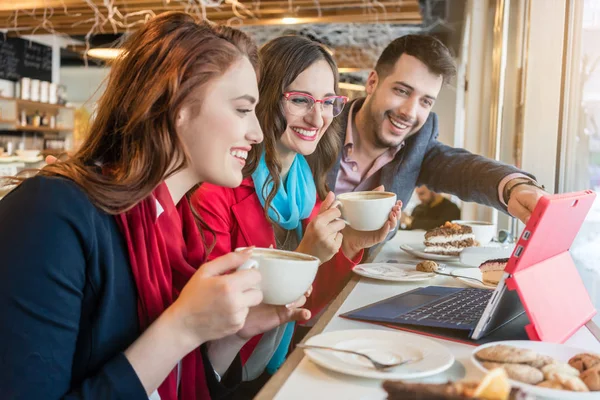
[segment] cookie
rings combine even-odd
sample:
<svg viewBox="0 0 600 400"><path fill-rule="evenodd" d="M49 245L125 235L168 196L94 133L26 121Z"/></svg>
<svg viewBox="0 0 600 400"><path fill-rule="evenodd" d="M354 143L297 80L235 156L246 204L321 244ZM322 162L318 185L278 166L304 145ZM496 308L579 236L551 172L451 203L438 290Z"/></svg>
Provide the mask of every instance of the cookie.
<svg viewBox="0 0 600 400"><path fill-rule="evenodd" d="M568 361L569 365L573 367L579 371L579 372L583 372L600 364L600 356L593 354L586 353L582 353L574 356Z"/></svg>
<svg viewBox="0 0 600 400"><path fill-rule="evenodd" d="M541 371L528 365L522 364L507 363L487 362L483 362L482 364L486 369L503 368L511 379L530 384L536 385L544 380L544 376Z"/></svg>
<svg viewBox="0 0 600 400"><path fill-rule="evenodd" d="M433 272L438 270L438 264L433 261L427 260L421 262L416 265L416 269L417 271L426 272Z"/></svg>
<svg viewBox="0 0 600 400"><path fill-rule="evenodd" d="M522 349L506 345L497 345L491 346L478 351L475 355L479 360L506 363L527 363L532 362L537 359L538 355L534 351L526 349Z"/></svg>
<svg viewBox="0 0 600 400"><path fill-rule="evenodd" d="M588 392L590 391L586 385L578 376L573 376L568 379L560 382L561 383L568 389L566 390L570 390L574 392Z"/></svg>
<svg viewBox="0 0 600 400"><path fill-rule="evenodd" d="M581 373L580 378L583 381L590 391L600 391L600 364L597 364L596 366L588 369Z"/></svg>
<svg viewBox="0 0 600 400"><path fill-rule="evenodd" d="M570 376L579 377L579 371L568 364L562 363L556 362L558 363L549 364L541 368L542 373L543 373L546 380L557 380L553 377L556 375L561 375L566 377Z"/></svg>
<svg viewBox="0 0 600 400"><path fill-rule="evenodd" d="M536 386L541 387L553 389L562 390L567 390L567 388L560 383L560 382L552 380L546 380L542 382L536 385Z"/></svg>
<svg viewBox="0 0 600 400"><path fill-rule="evenodd" d="M549 356L542 355L538 355L536 359L535 360L531 362L527 362L527 364L533 367L541 370L544 367L550 364L553 364L557 362L556 360Z"/></svg>

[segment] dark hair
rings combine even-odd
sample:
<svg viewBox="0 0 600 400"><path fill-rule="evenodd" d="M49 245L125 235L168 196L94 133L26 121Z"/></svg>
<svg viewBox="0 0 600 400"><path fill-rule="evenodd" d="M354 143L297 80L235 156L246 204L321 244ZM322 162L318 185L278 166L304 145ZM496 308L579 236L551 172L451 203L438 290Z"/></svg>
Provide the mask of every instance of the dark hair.
<svg viewBox="0 0 600 400"><path fill-rule="evenodd" d="M261 62L261 77L259 81L259 89L260 101L256 108L257 116L264 134L264 141L260 144L254 145L249 153L246 167L244 171L246 176L250 175L255 169L264 150L265 161L271 177L265 182L265 187L256 190L265 190L268 184L273 181L272 191L265 196L265 212L268 213L270 205L280 185L281 165L276 157L275 145L287 127L283 102L283 94L286 90L299 75L317 61L324 60L328 63L334 76L334 92L339 94L337 66L330 53L320 44L300 36L283 36L267 42L259 51ZM312 171L319 197L323 199L327 195L328 189L326 182L327 173L336 160L340 146L340 139L337 133L338 125L335 118L319 142L314 153L306 157Z"/></svg>
<svg viewBox="0 0 600 400"><path fill-rule="evenodd" d="M392 41L384 50L376 63L375 70L380 79L385 78L393 69L396 63L403 53L414 57L424 63L433 74L441 75L445 84L456 75L456 68L453 57L447 47L439 40L433 36L412 34L400 37Z"/></svg>
<svg viewBox="0 0 600 400"><path fill-rule="evenodd" d="M114 63L110 72L106 89L99 101L97 115L91 127L89 135L75 155L65 161L49 165L40 171L40 175L57 175L69 178L80 186L97 207L111 214L117 214L128 210L146 197L167 177L185 168L190 158L175 129L176 117L183 104L194 90L221 76L231 65L242 57L247 57L254 67L258 69L258 57L256 45L247 35L238 30L223 26L214 26L198 22L190 15L178 12L166 12L149 21L130 37L124 45L124 54Z"/></svg>

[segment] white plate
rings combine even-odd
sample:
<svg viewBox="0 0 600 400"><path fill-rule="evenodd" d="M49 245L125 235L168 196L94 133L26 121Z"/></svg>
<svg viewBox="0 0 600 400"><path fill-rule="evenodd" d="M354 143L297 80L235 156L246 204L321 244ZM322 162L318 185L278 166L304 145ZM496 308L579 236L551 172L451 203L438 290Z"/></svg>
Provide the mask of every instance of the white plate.
<svg viewBox="0 0 600 400"><path fill-rule="evenodd" d="M469 277L478 279L482 281L482 274L479 268L471 268L467 269L454 270L449 274L462 283L470 287L476 288L487 289L495 289L497 285L491 285L483 284L473 280L460 277L461 276ZM458 274L460 276L454 276Z"/></svg>
<svg viewBox="0 0 600 400"><path fill-rule="evenodd" d="M357 274L364 277L381 280L399 282L418 282L428 280L436 276L434 273L429 273L415 270L416 266L410 264L388 263L369 263L367 264L360 264L354 267L353 271Z"/></svg>
<svg viewBox="0 0 600 400"><path fill-rule="evenodd" d="M589 353L589 351L560 344L549 343L533 341L503 341L490 343L480 346L473 351L471 358L474 364L482 371L487 372L483 365L475 358L475 353L484 348L499 344L503 344L526 349L530 349L542 355L546 355L552 357L558 361L567 363L570 358L575 355L581 353ZM521 388L529 394L541 397L554 398L564 400L570 399L581 400L591 400L600 398L600 392L577 392L545 388L532 385L510 379L511 385L517 387Z"/></svg>
<svg viewBox="0 0 600 400"><path fill-rule="evenodd" d="M478 268L482 263L488 260L494 259L509 258L514 250L514 244L506 244L508 245L494 243L490 243L488 246L482 247L470 247L466 248L461 252L459 257L460 263L466 266Z"/></svg>
<svg viewBox="0 0 600 400"><path fill-rule="evenodd" d="M400 332L380 330L344 330L324 333L310 338L305 344L334 347L361 352L366 354L381 362L397 362L408 359L413 359L417 361L384 371L377 371L370 362L362 357L327 350L305 349L305 353L309 359L320 366L337 372L360 377L378 379L411 379L420 378L436 374L444 371L452 366L454 362L454 357L446 347L432 340L416 335Z"/></svg>
<svg viewBox="0 0 600 400"><path fill-rule="evenodd" d="M433 253L427 253L424 251L425 245L421 243L416 243L412 244L403 244L399 246L404 251L416 257L431 260L443 261L450 260L456 260L457 256L444 255Z"/></svg>

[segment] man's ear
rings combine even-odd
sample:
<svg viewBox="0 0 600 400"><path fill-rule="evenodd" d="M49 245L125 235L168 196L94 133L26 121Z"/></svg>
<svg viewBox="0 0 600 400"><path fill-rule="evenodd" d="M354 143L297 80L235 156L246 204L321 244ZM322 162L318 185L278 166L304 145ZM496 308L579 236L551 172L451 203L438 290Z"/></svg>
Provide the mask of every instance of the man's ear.
<svg viewBox="0 0 600 400"><path fill-rule="evenodd" d="M369 75L365 86L365 90L367 94L368 95L372 95L374 92L378 84L379 78L378 73L374 70L372 71L371 71Z"/></svg>

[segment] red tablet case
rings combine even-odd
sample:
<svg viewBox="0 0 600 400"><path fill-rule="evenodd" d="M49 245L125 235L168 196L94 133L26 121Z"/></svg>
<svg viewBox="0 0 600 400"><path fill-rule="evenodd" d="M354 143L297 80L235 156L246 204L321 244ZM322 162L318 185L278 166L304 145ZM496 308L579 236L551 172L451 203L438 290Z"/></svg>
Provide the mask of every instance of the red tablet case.
<svg viewBox="0 0 600 400"><path fill-rule="evenodd" d="M525 228L505 269L512 276L506 280L507 289L517 291L531 323L525 329L530 339L545 342L563 343L593 317L596 312L569 252L570 247L596 197L595 193L590 191L546 196L540 199Z"/></svg>

